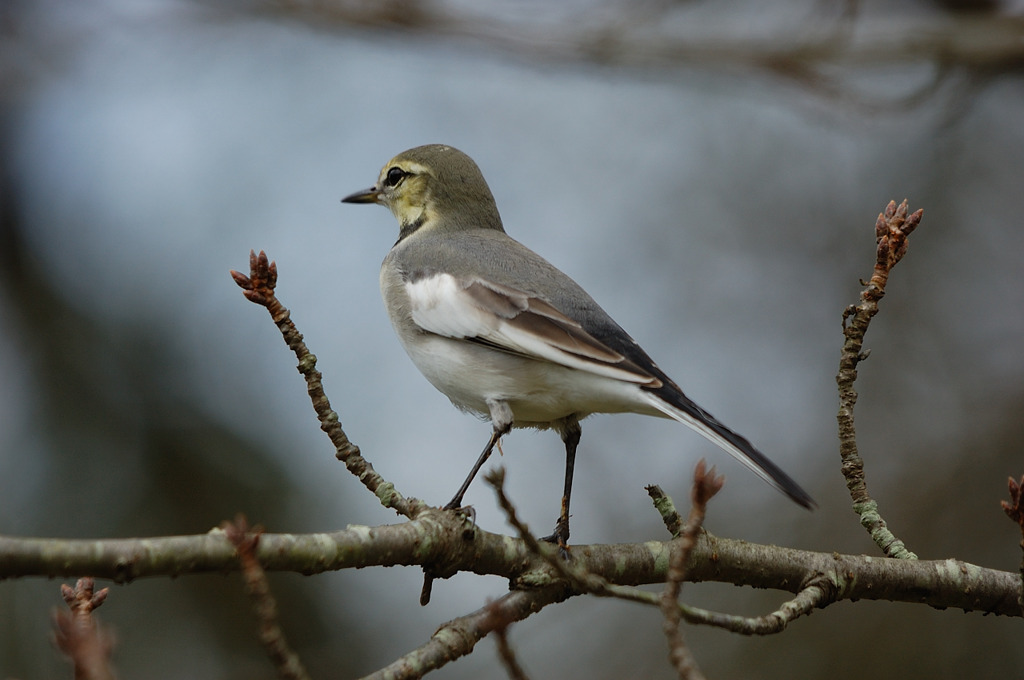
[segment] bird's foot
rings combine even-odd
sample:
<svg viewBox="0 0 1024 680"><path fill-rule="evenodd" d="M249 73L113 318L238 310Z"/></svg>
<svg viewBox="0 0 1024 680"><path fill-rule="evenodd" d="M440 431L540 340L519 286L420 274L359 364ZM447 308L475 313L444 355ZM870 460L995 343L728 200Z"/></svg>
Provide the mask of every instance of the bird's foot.
<svg viewBox="0 0 1024 680"><path fill-rule="evenodd" d="M441 508L444 511L454 511L466 515L475 526L476 512L474 507L470 505L463 506L460 501L453 500Z"/></svg>
<svg viewBox="0 0 1024 680"><path fill-rule="evenodd" d="M462 524L462 536L464 540L472 540L476 531L476 512L474 506L461 506L461 503L454 500L442 507L442 511L451 511L461 518Z"/></svg>
<svg viewBox="0 0 1024 680"><path fill-rule="evenodd" d="M558 545L560 556L566 561L571 560L570 548L568 544L569 532L568 521L560 518L556 524L555 532L550 535L544 537L540 540Z"/></svg>

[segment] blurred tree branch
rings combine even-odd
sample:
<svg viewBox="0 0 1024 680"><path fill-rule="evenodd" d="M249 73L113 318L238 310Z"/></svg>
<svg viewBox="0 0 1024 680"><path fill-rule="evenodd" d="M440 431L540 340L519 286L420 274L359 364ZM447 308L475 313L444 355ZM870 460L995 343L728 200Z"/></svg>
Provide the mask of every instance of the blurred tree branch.
<svg viewBox="0 0 1024 680"><path fill-rule="evenodd" d="M884 5L877 10L852 0L814 3L799 17L792 11L767 13L723 3L717 12L714 4L655 0L526 7L507 7L499 3L477 5L431 0L237 0L230 3L190 0L120 17L121 22L176 21L211 23L253 18L292 21L316 30L348 35L353 31L396 33L470 46L557 65L580 64L639 69L651 74L694 68L758 73L787 82L814 95L872 110L908 109L925 102L950 81L958 85L953 91L965 103L968 89L996 78L1024 73L1024 16L1003 11L998 2L963 3L947 0L912 11ZM44 72L74 61L77 46L87 38L61 22L39 23L17 8L4 14L2 32L13 48L0 56L0 81L12 92L30 84ZM922 68L922 76L914 89L892 92L883 79L866 86L863 75L894 67Z"/></svg>
<svg viewBox="0 0 1024 680"><path fill-rule="evenodd" d="M250 528L246 519L240 515L232 522L224 522L221 527L226 537L235 548L246 589L251 601L253 611L259 623L259 639L282 680L310 680L310 676L296 653L292 650L278 621L278 608L276 600L272 594L265 572L260 564L256 550L262 533L262 527Z"/></svg>
<svg viewBox="0 0 1024 680"><path fill-rule="evenodd" d="M116 675L110 663L115 641L113 634L93 616L93 612L102 605L109 593L108 587L95 591L93 578L84 578L79 580L74 588L63 584L61 592L69 611L56 611L54 618L54 639L58 647L73 664L75 680L116 680Z"/></svg>
<svg viewBox="0 0 1024 680"><path fill-rule="evenodd" d="M516 56L562 64L582 63L660 71L694 67L753 71L779 78L819 95L844 100L870 109L911 107L925 100L954 75L965 74L973 82L1024 70L1024 17L999 12L997 5L987 4L984 11L963 12L940 9L903 15L887 6L880 14L868 13L859 2L818 3L801 20L738 22L743 13L730 6L719 12L694 12L695 3L654 1L637 3L626 0L588 6L575 5L569 11L503 12L500 7L417 0L244 0L232 6L240 13L296 20L322 30L358 29L406 33L475 45ZM933 74L914 91L897 93L858 92L851 79L861 71L894 66L932 66Z"/></svg>
<svg viewBox="0 0 1024 680"><path fill-rule="evenodd" d="M902 18L889 11L878 18L844 10L852 3L834 3L835 15L827 18L821 10L809 13L804 22L790 22L759 35L708 30L706 21L699 29L688 21L689 3L650 2L644 3L621 2L589 7L575 6L572 14L529 12L505 13L451 3L410 0L258 0L235 3L235 11L272 14L315 24L319 28L352 26L382 30L399 30L470 40L507 51L561 61L588 61L603 64L660 68L712 63L755 67L784 72L788 62L857 66L917 62L940 62L954 66L1004 70L1024 66L1024 18L992 12L984 13L932 12Z"/></svg>

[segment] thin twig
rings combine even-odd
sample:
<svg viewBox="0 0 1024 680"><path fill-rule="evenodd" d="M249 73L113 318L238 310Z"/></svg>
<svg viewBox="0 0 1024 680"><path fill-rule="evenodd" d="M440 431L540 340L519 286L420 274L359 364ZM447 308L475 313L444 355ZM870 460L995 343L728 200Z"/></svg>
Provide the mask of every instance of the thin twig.
<svg viewBox="0 0 1024 680"><path fill-rule="evenodd" d="M256 304L266 307L288 346L298 357L298 370L305 378L308 392L322 429L328 435L335 447L337 457L369 490L375 494L383 505L408 518L413 518L428 506L415 498L404 498L392 484L379 475L368 461L361 455L358 447L350 441L342 428L339 416L332 408L322 386L322 376L316 368L316 358L307 348L300 333L290 318L290 313L276 297L277 267L262 250L259 255L250 251L250 272L248 276L232 270L231 275L247 299Z"/></svg>
<svg viewBox="0 0 1024 680"><path fill-rule="evenodd" d="M746 617L724 614L686 605L680 605L684 618L688 623L706 625L719 628L743 635L763 636L781 633L793 620L810 613L816 608L821 608L835 600L834 590L824 577L810 583L794 597L782 604L777 611L758 617Z"/></svg>
<svg viewBox="0 0 1024 680"><path fill-rule="evenodd" d="M866 287L861 293L861 303L848 307L843 313L843 332L845 338L837 377L840 405L837 415L843 473L853 502L853 508L875 542L887 556L902 559L918 559L889 529L879 513L877 504L868 493L864 476L863 461L858 451L853 411L858 396L854 388L858 363L867 357L868 352L862 350L864 336L873 317L878 311L878 303L883 296L890 271L906 253L908 236L920 223L924 211L919 210L909 215L905 199L898 207L891 201L876 222L876 262L872 276Z"/></svg>
<svg viewBox="0 0 1024 680"><path fill-rule="evenodd" d="M259 621L259 639L275 667L279 677L288 680L310 680L310 676L296 653L290 648L278 620L277 605L271 591L264 571L258 561L256 552L262 530L259 526L251 530L244 517L239 515L233 523L225 522L222 526L229 541L235 546L247 592L251 599L253 611Z"/></svg>
<svg viewBox="0 0 1024 680"><path fill-rule="evenodd" d="M1019 525L1022 535L1020 546L1024 552L1024 475L1018 483L1011 476L1008 480L1008 486L1010 501L1001 501L1001 505L1004 511L1010 519ZM1024 613L1024 559L1023 557L1020 568L1021 582L1021 591L1018 597L1018 602L1021 607L1022 613Z"/></svg>
<svg viewBox="0 0 1024 680"><path fill-rule="evenodd" d="M670 562L666 584L661 597L661 608L664 618L663 628L669 645L669 658L681 680L700 680L704 678L686 644L681 629L682 612L678 602L682 584L686 576L686 565L703 525L707 503L723 486L724 478L717 475L714 466L708 471L703 457L696 465L691 496L691 511L683 528Z"/></svg>
<svg viewBox="0 0 1024 680"><path fill-rule="evenodd" d="M528 680L528 676L518 661L514 651L509 642L507 633L512 621L505 618L506 612L492 602L486 608L492 616L482 624L484 628L489 627L493 633L499 657L508 675L511 680Z"/></svg>
<svg viewBox="0 0 1024 680"><path fill-rule="evenodd" d="M555 547L538 541L519 518L514 506L504 492L504 469L499 467L488 473L485 479L493 488L510 524L515 528L530 551L543 557L549 567L577 593L585 593L601 597L612 597L657 607L663 607L662 595L630 586L613 583L606 578L585 568L580 560L566 561ZM839 589L821 578L803 587L796 597L786 603L777 611L761 617L749 618L713 612L677 603L681 616L689 623L713 626L748 635L765 635L781 632L790 621L805 614L815 607L834 600ZM743 562L742 558L732 559L720 549L726 544L720 543L713 549L716 557L702 556L702 562L725 560ZM801 569L799 578L803 581L808 573L817 573L812 569ZM585 546L576 546L576 552L585 553L592 549ZM692 540L708 536L695 530ZM761 563L767 556L753 557L753 563ZM691 565L699 571L702 564ZM669 575L667 569L663 579L668 580ZM672 560L670 549L668 562Z"/></svg>
<svg viewBox="0 0 1024 680"><path fill-rule="evenodd" d="M494 488L499 504L506 515L507 520L516 530L530 552L543 558L559 577L567 581L578 591L598 595L617 595L613 593L614 586L599 576L588 571L565 557L561 551L553 544L543 543L535 537L524 522L520 520L514 505L504 492L505 467L498 467L485 474L485 481Z"/></svg>
<svg viewBox="0 0 1024 680"><path fill-rule="evenodd" d="M650 485L645 488L651 498L656 510L659 512L667 529L674 539L679 536L683 526L683 520L676 509L672 500L658 485Z"/></svg>
<svg viewBox="0 0 1024 680"><path fill-rule="evenodd" d="M55 630L54 639L58 647L73 663L75 680L114 680L116 676L110 659L115 643L113 635L93 617L93 611L103 604L109 593L109 587L95 592L93 578L81 578L74 588L62 583L61 592L69 611L57 611L54 617Z"/></svg>
<svg viewBox="0 0 1024 680"><path fill-rule="evenodd" d="M387 666L368 676L363 680L402 680L419 678L429 672L470 653L478 642L492 631L493 617L497 615L509 623L522 620L548 606L565 600L574 593L563 583L539 589L526 591L522 590L512 592L476 611L443 624L431 637L427 643L396 660Z"/></svg>
<svg viewBox="0 0 1024 680"><path fill-rule="evenodd" d="M514 652L507 639L507 629L502 629L495 632L495 639L500 659L509 677L513 680L530 680L525 671L518 662Z"/></svg>

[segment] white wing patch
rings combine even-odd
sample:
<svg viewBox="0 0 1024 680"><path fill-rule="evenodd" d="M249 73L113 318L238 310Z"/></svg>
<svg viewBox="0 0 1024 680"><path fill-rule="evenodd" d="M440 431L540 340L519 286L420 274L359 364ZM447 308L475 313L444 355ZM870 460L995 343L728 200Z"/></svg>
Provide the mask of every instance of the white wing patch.
<svg viewBox="0 0 1024 680"><path fill-rule="evenodd" d="M498 325L498 318L470 303L463 289L452 275L441 274L420 279L415 282L407 281L405 285L411 304L411 311L414 322L424 330L447 337L467 339L491 334Z"/></svg>
<svg viewBox="0 0 1024 680"><path fill-rule="evenodd" d="M580 324L563 314L547 302L515 289L479 279L457 279L449 274L437 274L405 283L412 319L423 330L446 337L483 343L500 350L628 382L656 387L662 383L658 379L587 333Z"/></svg>

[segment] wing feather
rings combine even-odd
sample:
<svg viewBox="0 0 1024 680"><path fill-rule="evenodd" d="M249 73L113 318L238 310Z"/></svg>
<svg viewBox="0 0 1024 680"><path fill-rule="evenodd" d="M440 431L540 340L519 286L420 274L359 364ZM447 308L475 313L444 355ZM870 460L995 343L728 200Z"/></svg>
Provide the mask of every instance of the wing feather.
<svg viewBox="0 0 1024 680"><path fill-rule="evenodd" d="M546 360L567 367L655 388L662 384L659 379L591 335L577 322L546 301L514 288L477 278L459 279L449 274L438 274L408 280L406 284L412 319L422 330L447 337L482 343L499 350L539 360Z"/></svg>

